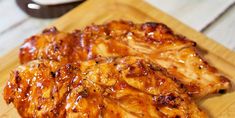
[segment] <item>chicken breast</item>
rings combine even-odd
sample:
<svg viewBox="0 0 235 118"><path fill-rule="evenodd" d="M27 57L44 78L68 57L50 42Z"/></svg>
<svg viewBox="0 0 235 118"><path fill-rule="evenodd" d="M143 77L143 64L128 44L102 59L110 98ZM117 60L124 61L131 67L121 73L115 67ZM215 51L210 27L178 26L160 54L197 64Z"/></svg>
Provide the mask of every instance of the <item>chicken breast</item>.
<svg viewBox="0 0 235 118"><path fill-rule="evenodd" d="M151 117L162 118L166 117L173 118L179 117L186 118L201 118L206 117L205 113L201 111L186 93L182 87L168 75L165 69L160 66L140 57L126 57L120 58L97 58L93 60L77 63L63 64L50 60L35 60L16 68L11 74L11 76L4 90L4 98L8 103L13 103L21 116L29 118L34 117L73 117L85 118L89 117L94 118L128 118L147 118Z"/></svg>
<svg viewBox="0 0 235 118"><path fill-rule="evenodd" d="M231 85L229 80L215 68L208 63L200 54L196 46L196 43L183 36L175 34L172 30L165 25L160 23L149 22L141 24L137 24L127 21L114 21L101 25L97 25L87 26L83 31L77 30L72 33L64 33L60 32L54 28L44 30L42 34L37 35L27 39L20 49L20 60L22 64L32 60L39 59L46 59L58 61L61 63L75 62L93 59L100 56L105 57L134 56L139 56L150 60L158 64L167 69L168 72L187 89L187 93L195 98L200 98L209 94L216 93L224 93L229 89Z"/></svg>

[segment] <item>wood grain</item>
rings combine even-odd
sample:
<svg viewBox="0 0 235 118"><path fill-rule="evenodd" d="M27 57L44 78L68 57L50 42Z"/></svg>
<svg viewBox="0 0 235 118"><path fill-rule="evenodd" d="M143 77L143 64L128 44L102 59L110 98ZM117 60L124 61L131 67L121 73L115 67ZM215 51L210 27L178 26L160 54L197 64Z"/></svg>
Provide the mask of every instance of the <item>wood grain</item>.
<svg viewBox="0 0 235 118"><path fill-rule="evenodd" d="M49 23L56 19L39 19L28 16L16 5L15 0L0 0L0 14L5 17L1 17L0 21L0 56L3 56L11 50L17 46L21 44L24 39L42 30ZM198 31L200 30L213 20L222 12L230 6L235 0L189 0L144 0L166 12ZM222 16L217 19L224 18L229 19L224 22L220 20L215 24L226 27L221 27L223 31L219 31L215 27L215 33L209 33L209 36L215 39L216 41L221 42L227 47L234 50L235 45L232 38L229 38L235 36L233 33L227 33L234 27L227 27L227 21L229 22L235 19L226 13ZM214 32L213 25L212 23L210 30L212 32ZM235 11L231 12L235 14Z"/></svg>
<svg viewBox="0 0 235 118"><path fill-rule="evenodd" d="M41 19L33 18L27 15L19 8L15 2L15 0L0 0L0 13L2 17L1 16L0 23L0 56L2 56L7 53L11 50L18 46L22 43L24 39L40 31L46 26L54 19Z"/></svg>
<svg viewBox="0 0 235 118"><path fill-rule="evenodd" d="M233 49L235 52L235 38L234 40L235 35L234 30L235 32L235 4L233 4L233 5L229 11L217 21L210 27L204 32L210 37L214 39L220 43L231 49Z"/></svg>
<svg viewBox="0 0 235 118"><path fill-rule="evenodd" d="M235 2L235 0L189 0L147 0L148 2L153 4L153 5L174 17L198 31L200 31L209 24L222 13L226 9L232 4Z"/></svg>
<svg viewBox="0 0 235 118"><path fill-rule="evenodd" d="M0 50L0 55L2 55L7 52L12 51L10 50L15 49L12 47L16 47L23 43L24 39L25 39L36 33L40 32L44 27L48 25L51 20L47 20L41 21L39 19L31 18L27 18L22 22L18 24L15 24L12 29L7 30L3 33L1 34L0 32L0 45L1 43Z"/></svg>
<svg viewBox="0 0 235 118"><path fill-rule="evenodd" d="M180 22L172 17L153 7L143 1L139 0L121 0L117 1L113 0L106 1L100 0L92 0L86 2L80 6L76 8L53 23L48 27L52 26L56 26L59 30L66 31L71 31L78 28L83 28L83 27L92 23L100 24L112 20L121 20L119 19L130 20L139 23L150 21L162 22L166 24L174 30L175 32L180 33L193 40L197 42L199 47L203 50L204 56L216 67L221 71L231 78L232 82L235 83L235 53L225 48L221 45L216 43L207 37L199 33L185 25ZM232 118L235 114L235 110L232 109L235 108L235 92L231 91L230 93L223 95L211 97L210 98L199 101L198 102L202 108L203 108L213 117L221 117ZM2 87L5 83L8 77L9 71L13 68L18 64L18 60L17 53L18 49L16 49L7 55L1 58L0 59L0 70L1 78L0 83L1 87L0 89L2 92ZM0 109L0 115L7 117L16 117L17 114L12 106L13 105L7 106L1 96L0 103L3 109Z"/></svg>

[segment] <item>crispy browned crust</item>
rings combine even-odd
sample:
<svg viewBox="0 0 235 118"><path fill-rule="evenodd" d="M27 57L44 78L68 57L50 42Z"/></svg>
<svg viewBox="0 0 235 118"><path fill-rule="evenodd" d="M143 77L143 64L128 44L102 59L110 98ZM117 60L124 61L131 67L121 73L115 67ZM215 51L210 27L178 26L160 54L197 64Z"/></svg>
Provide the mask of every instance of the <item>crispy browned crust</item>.
<svg viewBox="0 0 235 118"><path fill-rule="evenodd" d="M218 93L226 91L230 88L230 83L229 79L225 77L203 59L199 55L196 47L196 43L183 36L174 34L172 30L165 25L160 23L149 22L142 24L137 24L127 21L113 21L102 25L97 25L87 26L83 31L77 30L72 33L66 33L60 32L53 28L45 30L42 34L34 36L26 40L20 50L20 57L21 63L25 63L31 60L38 59L46 59L58 61L62 63L81 61L93 59L100 56L106 57L123 56L135 55L150 59L152 61L166 68L169 73L186 88L189 95L198 98L213 93Z"/></svg>
<svg viewBox="0 0 235 118"><path fill-rule="evenodd" d="M148 60L138 57L124 57L122 58L98 58L94 60L78 63L61 65L60 63L54 61L44 60L36 60L20 66L15 69L11 74L11 77L4 90L4 98L8 104L12 102L14 104L21 116L29 118L34 117L84 117L98 118L103 117L107 118L132 117L146 118L153 117L157 117L161 118L166 117L199 118L206 117L205 113L201 111L191 99L178 84L173 81L170 77L165 76L166 70Z"/></svg>

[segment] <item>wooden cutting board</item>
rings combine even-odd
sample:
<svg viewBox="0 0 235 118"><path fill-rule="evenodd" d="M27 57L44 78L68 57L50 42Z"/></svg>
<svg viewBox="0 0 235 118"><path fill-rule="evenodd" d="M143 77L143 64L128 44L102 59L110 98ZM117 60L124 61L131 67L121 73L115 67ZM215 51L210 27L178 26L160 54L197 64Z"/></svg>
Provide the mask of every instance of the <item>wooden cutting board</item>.
<svg viewBox="0 0 235 118"><path fill-rule="evenodd" d="M83 28L83 27L92 23L101 24L111 20L130 20L137 23L142 23L148 21L162 22L162 23L166 24L176 32L182 34L192 40L196 41L198 45L203 51L205 57L210 63L216 67L230 78L233 83L235 83L235 53L225 48L221 45L213 41L204 35L194 30L187 26L170 16L156 8L140 0L91 0L84 3L70 12L65 15L50 25L51 26L56 26L59 30L66 31L71 31L78 28ZM211 117L220 118L231 118L235 117L235 93L234 89L228 93L224 95L218 95L211 97L198 101L198 103ZM0 58L0 89L1 93L8 78L10 70L18 65L18 47L8 54ZM0 113L0 117L19 117L17 112L13 105L7 105L3 99L2 93L0 96L0 106L1 104Z"/></svg>

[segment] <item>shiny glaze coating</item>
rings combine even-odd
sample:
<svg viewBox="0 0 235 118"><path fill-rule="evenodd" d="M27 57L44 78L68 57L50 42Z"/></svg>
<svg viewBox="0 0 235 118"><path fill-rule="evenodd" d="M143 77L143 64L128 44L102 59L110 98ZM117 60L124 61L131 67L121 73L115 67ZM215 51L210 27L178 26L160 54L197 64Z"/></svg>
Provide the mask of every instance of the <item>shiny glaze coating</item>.
<svg viewBox="0 0 235 118"><path fill-rule="evenodd" d="M54 117L89 118L87 117L96 118L127 118L148 118L152 117L161 118L167 117L174 118L202 118L206 116L196 105L180 86L167 74L166 70L158 65L153 63L149 60L138 57L127 56L122 58L97 58L93 60L77 63L71 63L63 64L50 60L35 60L20 66L13 70L10 78L4 90L4 99L9 103L13 103L22 117L32 118L33 117Z"/></svg>
<svg viewBox="0 0 235 118"><path fill-rule="evenodd" d="M160 23L149 22L141 24L137 24L127 21L114 21L101 25L94 25L88 26L81 31L77 30L72 33L66 33L60 32L54 28L44 30L42 34L33 36L25 41L20 50L20 60L22 64L35 59L46 59L58 61L62 63L74 62L87 60L102 56L103 57L107 57L128 56L133 55L147 58L167 69L170 74L186 88L189 95L195 98L200 98L209 94L216 93L225 92L231 87L230 81L205 61L199 53L195 42L191 41L183 36L174 34L172 30L165 25Z"/></svg>

